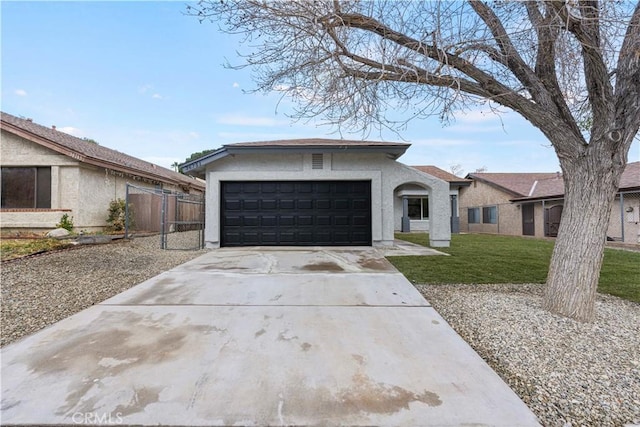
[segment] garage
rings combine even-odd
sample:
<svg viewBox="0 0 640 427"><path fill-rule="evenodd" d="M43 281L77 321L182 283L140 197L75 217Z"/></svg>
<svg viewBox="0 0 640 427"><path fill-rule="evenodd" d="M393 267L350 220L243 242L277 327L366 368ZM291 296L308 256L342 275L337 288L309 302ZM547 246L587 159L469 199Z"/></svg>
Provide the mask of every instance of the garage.
<svg viewBox="0 0 640 427"><path fill-rule="evenodd" d="M288 246L368 246L372 244L371 191L371 181L220 181L221 197L220 210L221 246L252 246L256 245L269 246L281 245Z"/></svg>

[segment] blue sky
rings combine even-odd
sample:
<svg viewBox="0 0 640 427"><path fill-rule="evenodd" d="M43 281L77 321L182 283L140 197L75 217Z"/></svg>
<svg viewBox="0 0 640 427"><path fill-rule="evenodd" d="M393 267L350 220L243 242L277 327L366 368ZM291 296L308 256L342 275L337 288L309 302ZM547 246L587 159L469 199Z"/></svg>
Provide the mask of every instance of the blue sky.
<svg viewBox="0 0 640 427"><path fill-rule="evenodd" d="M216 24L198 22L196 18L183 15L185 2L13 2L1 1L1 109L11 114L30 118L43 125L52 125L75 136L92 138L104 146L168 167L175 161L181 162L192 153L234 142L309 137L340 138L319 120L309 123L293 122L286 116L292 106L286 101L278 103L280 95L247 94L242 91L253 87L250 72L225 69L222 65L227 60L237 63L238 39L219 32ZM371 133L369 139L408 142L412 145L400 161L412 165L433 164L446 170L458 163L466 174L484 166L491 172L550 172L560 170L554 151L541 133L514 112L499 116L478 110L456 117L456 122L444 128L437 119L415 120L400 135ZM640 160L640 148L637 140L630 152L629 161ZM360 139L361 134L342 134L346 138Z"/></svg>

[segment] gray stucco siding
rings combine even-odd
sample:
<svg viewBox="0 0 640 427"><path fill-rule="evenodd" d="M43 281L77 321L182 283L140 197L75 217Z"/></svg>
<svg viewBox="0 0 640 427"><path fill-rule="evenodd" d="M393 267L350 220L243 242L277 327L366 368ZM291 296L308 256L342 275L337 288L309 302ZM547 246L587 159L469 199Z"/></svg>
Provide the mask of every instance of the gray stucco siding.
<svg viewBox="0 0 640 427"><path fill-rule="evenodd" d="M220 247L220 224L221 182L230 181L371 181L371 232L373 245L390 245L394 239L394 190L400 185L409 182L416 182L429 188L434 208L445 211L443 215L438 214L432 223L431 229L432 243L436 246L448 246L450 239L449 214L449 185L445 182L396 162L383 153L323 153L323 169L312 169L312 153L279 153L274 154L252 153L228 156L209 164L206 169L207 197L205 241L208 247Z"/></svg>

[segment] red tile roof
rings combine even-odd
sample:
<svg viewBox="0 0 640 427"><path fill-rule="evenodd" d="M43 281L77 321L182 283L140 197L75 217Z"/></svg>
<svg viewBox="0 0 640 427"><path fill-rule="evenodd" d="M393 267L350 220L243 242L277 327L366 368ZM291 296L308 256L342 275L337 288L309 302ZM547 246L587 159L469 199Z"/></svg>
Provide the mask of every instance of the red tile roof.
<svg viewBox="0 0 640 427"><path fill-rule="evenodd" d="M411 166L411 167L420 171L426 173L435 177L451 183L469 183L473 181L471 180L459 177L455 175L437 167L432 165L426 165L424 166Z"/></svg>
<svg viewBox="0 0 640 427"><path fill-rule="evenodd" d="M161 182L190 187L204 190L204 184L195 179L154 164L92 142L87 141L54 129L40 125L29 120L17 117L7 113L0 112L1 128L73 158L79 161L143 177Z"/></svg>

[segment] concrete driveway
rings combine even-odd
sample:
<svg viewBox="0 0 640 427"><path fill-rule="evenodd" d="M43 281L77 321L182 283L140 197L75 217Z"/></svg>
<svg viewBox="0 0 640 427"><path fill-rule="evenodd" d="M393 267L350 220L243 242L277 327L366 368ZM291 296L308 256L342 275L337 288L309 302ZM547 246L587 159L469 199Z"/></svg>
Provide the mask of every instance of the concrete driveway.
<svg viewBox="0 0 640 427"><path fill-rule="evenodd" d="M162 425L185 426L224 425L381 425L388 426L469 425L528 426L539 425L530 410L436 312L412 285L385 260L381 252L371 248L331 249L325 248L297 249L218 249L162 274L108 300L2 349L2 425Z"/></svg>

